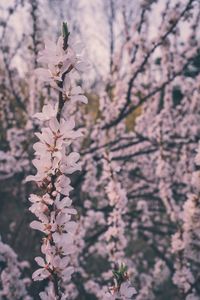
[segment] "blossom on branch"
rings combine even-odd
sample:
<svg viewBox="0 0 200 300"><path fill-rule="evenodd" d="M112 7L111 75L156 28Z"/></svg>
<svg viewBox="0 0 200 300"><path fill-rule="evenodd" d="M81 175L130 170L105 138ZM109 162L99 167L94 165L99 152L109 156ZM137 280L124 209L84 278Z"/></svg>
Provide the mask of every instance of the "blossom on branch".
<svg viewBox="0 0 200 300"><path fill-rule="evenodd" d="M53 283L46 292L40 293L41 299L52 298L54 294L56 299L64 299L62 287L62 282L69 282L75 269L71 264L70 256L75 250L74 242L78 227L76 215L77 211L73 206L72 201L69 196L72 190L71 181L68 175L80 170L81 168L79 161L80 156L79 153L71 151L71 146L75 140L82 136L81 130L76 130L74 117L64 116L62 112L65 102L75 103L78 101L87 103L87 99L83 94L83 90L79 87L72 86L70 77L72 72L78 71L82 71L87 64L76 51L78 47L70 42L69 33L60 37L56 45L48 40L40 56L39 61L47 64L48 69L40 68L36 70L37 75L44 81L49 83L59 91L59 103L54 106L48 104L44 106L41 113L37 113L33 116L41 121L45 122L45 126L36 135L39 141L34 144L35 156L33 163L37 170L36 175L27 177L25 181L35 181L38 186L45 192L40 196L32 194L29 199L32 203L30 210L39 220L31 222L30 226L34 229L41 231L44 235L41 250L45 257L36 257L35 259L40 268L33 273L33 280L42 280L47 278Z"/></svg>

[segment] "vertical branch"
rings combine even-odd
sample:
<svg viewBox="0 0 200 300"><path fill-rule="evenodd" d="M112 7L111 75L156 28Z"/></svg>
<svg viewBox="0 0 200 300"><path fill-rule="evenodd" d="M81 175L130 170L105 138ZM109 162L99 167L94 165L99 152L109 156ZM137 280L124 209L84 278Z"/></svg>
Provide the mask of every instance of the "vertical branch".
<svg viewBox="0 0 200 300"><path fill-rule="evenodd" d="M79 101L87 104L87 98L82 93L82 89L78 86L74 86L70 79L69 74L73 69L79 70L79 66L81 66L81 72L87 66L76 52L72 45L68 45L69 32L66 24L64 22L63 27L63 36L59 38L56 45L50 43L46 45L44 50L41 52L40 61L47 63L49 69L38 68L36 72L44 82L49 81L52 86L59 91L58 96L58 108L54 107L50 104L44 106L42 112L35 115L39 120L47 122L47 127L42 128L42 132L36 134L39 140L34 147L36 158L34 161L38 173L34 176L28 176L27 181L36 181L39 187L44 190L44 194L39 196L32 194L29 199L33 203L30 209L40 221L34 221L29 225L33 228L42 231L45 235L41 249L46 258L36 257L35 260L41 267L33 273L33 280L49 279L52 285L49 285L50 293L54 295L56 300L60 300L63 295L63 283L70 280L71 276L74 272L74 266L72 266L72 262L68 256L72 256L75 250L75 234L78 229L78 225L74 216L78 213L73 207L69 195L72 189L71 182L69 175L78 170L82 170L78 161L80 156L77 152L67 152L68 147L73 141L81 136L80 130L75 130L75 125L74 118L66 118L62 117L62 110L66 101L73 105ZM67 80L67 88L64 81ZM46 292L40 293L46 296Z"/></svg>
<svg viewBox="0 0 200 300"><path fill-rule="evenodd" d="M30 15L31 13L32 23L32 35L31 33L32 41L32 48L34 56L34 68L37 68L38 49L39 40L38 33L39 33L38 26L39 19L37 15L38 11L38 4L37 0L31 0L30 2L31 8Z"/></svg>
<svg viewBox="0 0 200 300"><path fill-rule="evenodd" d="M113 70L113 62L114 46L114 31L113 31L115 15L114 7L114 3L113 0L110 0L109 2L110 8L109 6L110 10L109 23L110 39L110 74L112 74Z"/></svg>

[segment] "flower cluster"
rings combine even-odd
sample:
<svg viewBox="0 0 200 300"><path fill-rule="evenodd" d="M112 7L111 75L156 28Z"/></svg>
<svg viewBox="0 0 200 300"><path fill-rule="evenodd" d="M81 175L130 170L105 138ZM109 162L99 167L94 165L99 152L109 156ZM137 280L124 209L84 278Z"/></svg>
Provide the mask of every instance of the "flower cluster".
<svg viewBox="0 0 200 300"><path fill-rule="evenodd" d="M108 182L106 188L106 192L109 202L109 204L112 209L108 217L107 223L108 225L108 229L105 234L107 245L108 250L109 258L111 262L115 262L124 258L124 250L127 244L127 241L125 237L125 223L123 219L123 215L125 214L127 206L127 199L125 190L122 188L121 184L117 179L117 166L112 166L111 155L104 154L104 177Z"/></svg>
<svg viewBox="0 0 200 300"><path fill-rule="evenodd" d="M78 227L76 220L77 211L73 206L69 195L73 188L70 183L69 175L81 169L79 161L80 156L77 152L71 151L73 141L83 136L81 130L76 130L74 117L69 115L63 116L62 111L66 102L76 103L77 101L88 102L81 89L82 88L73 86L73 82L71 74L76 70L83 70L85 64L75 50L77 49L71 42L69 38L69 33L66 24L63 24L64 34L58 41L57 46L49 41L45 44L45 48L41 54L39 61L47 64L49 69L40 68L35 71L43 81L48 82L59 91L59 103L54 106L50 103L44 106L41 113L38 113L33 116L41 121L45 122L45 126L36 135L39 141L34 144L35 156L33 163L37 170L36 175L27 176L27 181L35 181L40 188L42 189L43 193L39 195L32 194L29 199L31 203L30 211L39 219L30 224L31 228L41 231L44 235L41 250L45 258L37 257L35 259L40 268L33 273L33 280L41 280L48 278L52 280L53 284L47 294L51 295L55 294L55 299L61 299L62 292L60 286L60 282L68 282L75 268L71 265L70 255L75 251L74 239Z"/></svg>
<svg viewBox="0 0 200 300"><path fill-rule="evenodd" d="M5 299L9 300L18 299L31 300L32 298L28 295L27 288L30 283L30 279L23 276L23 269L24 269L29 266L27 262L25 261L19 262L16 254L11 247L4 243L0 240L0 299Z"/></svg>
<svg viewBox="0 0 200 300"><path fill-rule="evenodd" d="M172 251L176 254L175 273L173 277L174 283L181 289L183 294L189 299L196 299L196 286L198 287L199 283L200 273L197 264L200 258L199 250L200 246L200 234L199 230L200 226L200 197L199 193L200 189L200 171L198 170L193 172L192 183L196 193L190 194L189 193L188 198L183 207L182 221L182 225L178 232L173 235L172 240ZM200 144L195 159L196 166L200 166Z"/></svg>
<svg viewBox="0 0 200 300"><path fill-rule="evenodd" d="M112 271L114 278L114 284L105 295L105 299L120 299L125 300L132 299L136 292L135 288L130 283L126 265L120 262L126 257L124 251L127 245L127 240L125 236L125 229L126 225L123 219L123 215L126 213L127 205L128 200L127 199L126 193L121 184L117 179L117 171L119 171L119 167L112 162L112 155L105 153L103 162L104 168L104 173L103 178L107 181L106 192L109 201L109 205L112 209L108 217L107 223L108 229L105 234L105 237L107 242L108 256L111 263L111 266L115 266L115 270ZM117 269L116 267L117 262Z"/></svg>

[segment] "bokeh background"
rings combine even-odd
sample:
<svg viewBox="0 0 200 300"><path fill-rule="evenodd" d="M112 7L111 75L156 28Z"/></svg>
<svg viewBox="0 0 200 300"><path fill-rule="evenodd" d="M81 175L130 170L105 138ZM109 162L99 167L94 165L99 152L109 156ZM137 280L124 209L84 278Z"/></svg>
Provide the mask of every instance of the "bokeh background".
<svg viewBox="0 0 200 300"><path fill-rule="evenodd" d="M82 171L72 176L73 188L72 197L79 210L84 231L83 236L84 243L80 248L80 264L85 273L77 273L73 279L74 285L78 292L75 299L82 300L99 299L92 290L90 280L102 286L108 278L103 274L111 269L105 252L100 253L106 244L104 234L107 228L106 222L110 209L105 189L107 183L102 174L104 152L109 153L120 183L125 191L128 200L127 211L124 217L126 228L125 235L128 242L125 253L131 272L132 279L138 292L137 300L153 299L160 300L200 300L200 261L187 253L172 251L171 240L173 235L178 232L182 232L184 204L187 200L187 194L194 191L191 180L195 168L194 159L200 135L200 100L199 96L200 84L200 2L193 0L74 0L0 0L0 234L2 241L12 247L20 260L28 261L29 266L22 271L28 278L36 268L34 257L40 254L41 234L29 228L29 223L34 219L28 209L30 205L28 199L30 193L37 191L37 187L30 183L25 183L25 177L35 172L31 162L33 158L33 144L36 140L34 133L40 126L32 116L47 102L56 103L57 93L48 86L43 86L37 79L33 71L41 65L37 62L39 52L44 46L45 37L56 42L61 30L62 22L67 21L71 35L85 45L85 58L90 64L90 69L77 80L85 90L89 101L86 106L77 107L76 115L78 126L86 128L84 139L75 147L81 153ZM48 282L32 283L27 288L33 299L39 299L38 294ZM178 282L183 273L183 268L188 275L190 271L194 279L187 279L190 287L185 290ZM200 253L200 242L199 235L195 235L195 247L191 249Z"/></svg>

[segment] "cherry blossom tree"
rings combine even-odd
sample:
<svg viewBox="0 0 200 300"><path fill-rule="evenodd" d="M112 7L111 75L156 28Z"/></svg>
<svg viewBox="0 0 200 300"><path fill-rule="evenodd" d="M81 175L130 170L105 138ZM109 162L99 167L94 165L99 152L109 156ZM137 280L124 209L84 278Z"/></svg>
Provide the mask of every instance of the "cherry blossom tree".
<svg viewBox="0 0 200 300"><path fill-rule="evenodd" d="M5 23L1 23L3 39L1 58L4 69L0 75L2 79L0 131L3 137L0 152L0 185L4 187L18 176L17 184L10 188L12 197L17 185L23 190L19 195L23 200L29 196L30 203L24 202L24 218L26 227L31 222L30 239L34 244L30 260L34 280L30 287L30 295L44 299L72 299L77 300L115 299L154 300L177 299L200 300L199 280L199 152L196 156L200 134L199 81L199 30L200 6L198 0L134 1L95 1L91 4L81 1L74 1L69 5L70 33L64 22L63 34L56 43L52 42L58 31L57 26L65 15L65 5L71 1L62 1L57 5L45 0L42 4L37 0L26 3L16 0L16 7L7 11L8 25L16 10L25 9L31 17L31 24L22 40L13 57L23 53L27 65L24 78L12 65L12 48L6 52L6 48L14 38L14 32ZM17 250L11 230L2 237ZM74 36L84 40L87 59L83 55L83 46L73 40ZM87 60L91 62L91 68L86 70ZM24 176L29 175L27 180L34 183L25 183ZM28 210L34 214L34 221L29 214ZM36 140L32 135L36 131ZM39 268L33 262L33 256ZM21 55L20 62L25 61Z"/></svg>

